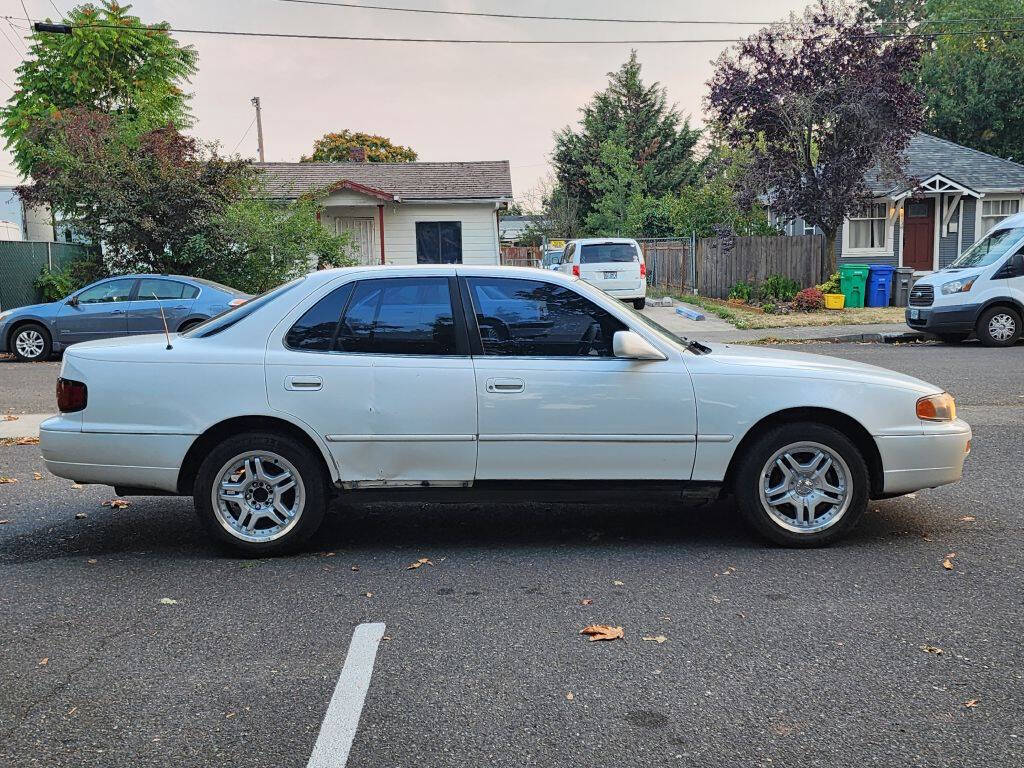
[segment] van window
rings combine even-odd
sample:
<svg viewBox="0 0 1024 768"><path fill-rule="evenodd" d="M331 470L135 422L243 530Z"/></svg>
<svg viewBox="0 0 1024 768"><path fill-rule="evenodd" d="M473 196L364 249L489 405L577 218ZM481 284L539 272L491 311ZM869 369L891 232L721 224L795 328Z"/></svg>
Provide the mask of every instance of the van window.
<svg viewBox="0 0 1024 768"><path fill-rule="evenodd" d="M598 244L583 245L581 249L580 264L633 262L638 261L637 250L631 243L602 243Z"/></svg>

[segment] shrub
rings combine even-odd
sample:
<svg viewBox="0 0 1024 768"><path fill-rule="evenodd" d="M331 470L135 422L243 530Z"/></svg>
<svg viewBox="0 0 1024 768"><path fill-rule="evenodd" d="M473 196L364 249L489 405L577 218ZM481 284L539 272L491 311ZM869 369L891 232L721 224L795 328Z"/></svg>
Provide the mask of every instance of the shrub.
<svg viewBox="0 0 1024 768"><path fill-rule="evenodd" d="M807 312L821 310L824 306L824 298L822 292L816 288L806 288L797 293L793 300L793 307L798 310Z"/></svg>
<svg viewBox="0 0 1024 768"><path fill-rule="evenodd" d="M790 302L800 289L799 284L793 280L785 276L776 274L768 277L764 280L760 287L760 296L762 300L774 303Z"/></svg>
<svg viewBox="0 0 1024 768"><path fill-rule="evenodd" d="M762 305L762 310L767 314L775 314L777 310L777 306L772 302L768 302Z"/></svg>
<svg viewBox="0 0 1024 768"><path fill-rule="evenodd" d="M39 275L34 282L34 287L40 291L45 302L51 302L59 300L69 295L74 289L69 268L52 270L44 266Z"/></svg>
<svg viewBox="0 0 1024 768"><path fill-rule="evenodd" d="M840 275L838 272L832 274L827 281L817 286L817 289L824 294L836 294L841 293Z"/></svg>
<svg viewBox="0 0 1024 768"><path fill-rule="evenodd" d="M728 299L733 300L737 300L749 303L753 292L753 287L748 283L741 281L732 286L728 295Z"/></svg>

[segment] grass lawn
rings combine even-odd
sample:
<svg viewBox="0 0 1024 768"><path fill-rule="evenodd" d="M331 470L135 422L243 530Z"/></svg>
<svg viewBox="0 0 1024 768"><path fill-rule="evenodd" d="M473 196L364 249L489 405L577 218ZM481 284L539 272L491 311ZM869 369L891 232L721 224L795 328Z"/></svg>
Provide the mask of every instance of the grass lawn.
<svg viewBox="0 0 1024 768"><path fill-rule="evenodd" d="M751 307L738 306L721 300L687 294L672 294L675 299L694 305L714 314L732 324L739 329L757 329L808 326L853 325L887 323L905 323L904 307L885 307L833 310L823 310L815 312L793 312L787 315L767 314Z"/></svg>

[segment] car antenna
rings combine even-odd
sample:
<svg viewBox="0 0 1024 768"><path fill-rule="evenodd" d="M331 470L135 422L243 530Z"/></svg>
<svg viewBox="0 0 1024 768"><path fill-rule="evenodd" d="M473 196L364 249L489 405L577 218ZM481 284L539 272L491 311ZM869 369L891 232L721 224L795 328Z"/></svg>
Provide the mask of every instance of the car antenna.
<svg viewBox="0 0 1024 768"><path fill-rule="evenodd" d="M154 298L158 303L164 327L166 339L167 341L166 350L170 350L173 348L170 339L165 313L161 303L155 292L153 294Z"/></svg>

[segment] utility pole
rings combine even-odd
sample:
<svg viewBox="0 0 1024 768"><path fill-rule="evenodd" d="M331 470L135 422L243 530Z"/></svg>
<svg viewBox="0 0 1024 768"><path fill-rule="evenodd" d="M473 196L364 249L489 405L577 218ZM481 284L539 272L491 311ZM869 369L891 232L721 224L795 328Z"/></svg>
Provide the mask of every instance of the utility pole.
<svg viewBox="0 0 1024 768"><path fill-rule="evenodd" d="M251 102L255 108L256 112L256 118L259 156L260 162L265 162L264 144L261 113L261 104L260 97L252 97Z"/></svg>

